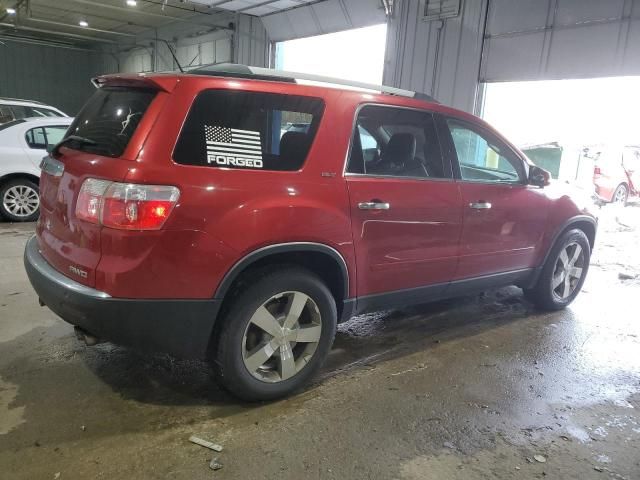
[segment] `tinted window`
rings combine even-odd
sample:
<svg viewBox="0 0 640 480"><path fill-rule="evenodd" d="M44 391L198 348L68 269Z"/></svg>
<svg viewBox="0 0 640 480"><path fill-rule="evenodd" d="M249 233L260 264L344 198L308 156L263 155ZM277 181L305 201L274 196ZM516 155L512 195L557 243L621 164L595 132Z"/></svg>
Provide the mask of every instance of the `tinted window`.
<svg viewBox="0 0 640 480"><path fill-rule="evenodd" d="M14 120L15 120L15 118L12 111L9 106L5 105L0 105L0 124L2 124L10 122Z"/></svg>
<svg viewBox="0 0 640 480"><path fill-rule="evenodd" d="M256 169L290 171L297 170L302 167L317 131L323 110L323 101L316 98L266 93L219 90L209 90L199 94L190 111L174 151L174 160L181 164L243 169Z"/></svg>
<svg viewBox="0 0 640 480"><path fill-rule="evenodd" d="M0 120L0 131L7 129L15 125L22 123L26 122L25 121L24 119L19 119L15 120L12 120L6 123L2 123ZM1 117L0 115L0 119L1 121Z"/></svg>
<svg viewBox="0 0 640 480"><path fill-rule="evenodd" d="M521 183L524 178L522 162L509 148L487 134L481 133L470 124L451 119L447 120L455 148L461 172L461 178L464 180L486 182L509 183Z"/></svg>
<svg viewBox="0 0 640 480"><path fill-rule="evenodd" d="M423 111L377 106L365 106L359 112L349 161L348 172L353 173L387 176L426 178L450 178L451 174L444 164L432 114Z"/></svg>
<svg viewBox="0 0 640 480"><path fill-rule="evenodd" d="M143 116L156 94L154 90L111 87L104 87L97 90L80 112L68 130L69 135L73 134L92 140L95 144L72 142L66 145L72 148L101 155L115 157L122 155Z"/></svg>

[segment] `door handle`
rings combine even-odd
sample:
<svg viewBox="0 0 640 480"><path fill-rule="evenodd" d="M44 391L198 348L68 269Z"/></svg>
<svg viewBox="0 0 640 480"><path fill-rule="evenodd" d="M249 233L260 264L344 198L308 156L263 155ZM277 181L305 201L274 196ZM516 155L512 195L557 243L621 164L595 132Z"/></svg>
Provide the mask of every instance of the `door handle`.
<svg viewBox="0 0 640 480"><path fill-rule="evenodd" d="M358 208L362 210L389 210L390 208L390 204L385 202L375 201L372 201L368 202L361 202L358 204Z"/></svg>
<svg viewBox="0 0 640 480"><path fill-rule="evenodd" d="M492 204L488 202L482 201L478 201L480 202L473 202L469 204L469 207L473 209L483 210L484 209L490 209L492 208Z"/></svg>

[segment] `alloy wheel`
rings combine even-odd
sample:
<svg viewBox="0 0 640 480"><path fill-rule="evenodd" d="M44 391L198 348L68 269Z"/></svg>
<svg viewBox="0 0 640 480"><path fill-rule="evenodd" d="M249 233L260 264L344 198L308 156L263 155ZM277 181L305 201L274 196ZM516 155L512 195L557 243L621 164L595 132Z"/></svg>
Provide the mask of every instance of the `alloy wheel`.
<svg viewBox="0 0 640 480"><path fill-rule="evenodd" d="M34 214L38 209L40 204L38 192L32 187L25 185L16 185L7 189L2 199L5 210L16 217L28 217Z"/></svg>
<svg viewBox="0 0 640 480"><path fill-rule="evenodd" d="M614 196L613 202L616 203L625 203L627 198L627 192L625 187L623 186L619 186L616 190Z"/></svg>
<svg viewBox="0 0 640 480"><path fill-rule="evenodd" d="M570 297L576 289L583 275L585 264L585 257L583 249L579 244L574 242L566 246L560 253L557 259L552 277L552 289L554 297L559 300L563 301Z"/></svg>
<svg viewBox="0 0 640 480"><path fill-rule="evenodd" d="M318 306L311 297L299 291L288 291L273 296L261 305L253 314L248 324L243 338L242 355L245 368L258 380L269 383L276 383L290 379L302 370L315 354L320 341L322 330L322 320Z"/></svg>

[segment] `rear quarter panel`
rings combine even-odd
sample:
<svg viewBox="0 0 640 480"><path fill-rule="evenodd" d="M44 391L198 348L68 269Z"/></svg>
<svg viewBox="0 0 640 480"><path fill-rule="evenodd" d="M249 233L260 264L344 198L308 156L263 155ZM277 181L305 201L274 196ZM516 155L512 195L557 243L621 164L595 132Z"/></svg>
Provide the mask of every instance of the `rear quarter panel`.
<svg viewBox="0 0 640 480"><path fill-rule="evenodd" d="M267 245L300 241L322 243L336 249L346 261L352 282L350 295L355 295L355 272L348 197L342 171L351 130L354 106L340 103L341 91L326 93L326 89L262 82L204 78L178 84L149 135L135 163L129 170L126 180L131 182L176 185L181 191L179 203L162 231L156 232L157 242L137 241L129 235L103 228L103 252L105 283L109 284L111 295L127 294L147 298L211 298L224 275L237 262L252 251ZM218 87L288 93L321 97L325 100L325 112L314 142L304 166L297 172L276 172L181 165L174 163L171 156L185 117L196 96L202 89ZM127 242L128 255L122 256L122 242Z"/></svg>

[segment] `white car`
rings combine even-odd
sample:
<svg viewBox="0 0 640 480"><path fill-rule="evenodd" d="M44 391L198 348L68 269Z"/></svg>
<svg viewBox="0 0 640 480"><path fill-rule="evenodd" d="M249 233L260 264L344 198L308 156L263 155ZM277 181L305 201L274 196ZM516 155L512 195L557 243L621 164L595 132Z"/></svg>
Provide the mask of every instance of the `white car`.
<svg viewBox="0 0 640 480"><path fill-rule="evenodd" d="M40 205L38 185L40 174L39 166L43 157L47 155L47 149L58 143L63 137L73 119L69 117L46 117L48 118L24 119L15 120L0 126L0 216L11 221L32 221L38 218Z"/></svg>
<svg viewBox="0 0 640 480"><path fill-rule="evenodd" d="M36 101L0 97L0 125L15 120L33 117L35 118L42 117L68 117L65 113L58 109L49 105Z"/></svg>

